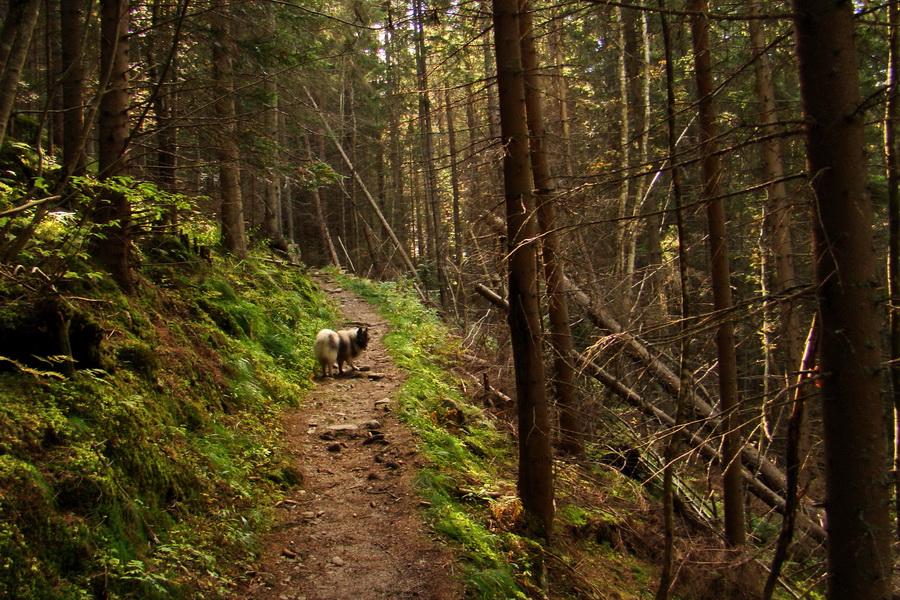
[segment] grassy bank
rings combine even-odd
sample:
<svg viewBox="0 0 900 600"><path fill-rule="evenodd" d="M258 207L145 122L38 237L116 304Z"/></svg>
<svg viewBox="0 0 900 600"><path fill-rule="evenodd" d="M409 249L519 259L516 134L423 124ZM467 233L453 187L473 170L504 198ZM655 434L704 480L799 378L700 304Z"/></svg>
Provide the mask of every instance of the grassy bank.
<svg viewBox="0 0 900 600"><path fill-rule="evenodd" d="M81 598L214 598L227 587L232 565L251 558L257 532L267 523L273 498L300 482L301 474L280 450L280 413L297 402L310 382L312 359L308 339L334 316L321 293L298 269L277 268L258 259L237 263L219 257L211 264L193 259L185 264L147 268L138 295L127 298L101 280L39 295L9 283L0 292L0 368L0 597L21 600L69 600ZM35 347L57 348L60 336L53 324L55 318L68 321L77 369L72 377L63 376L51 350L36 358L21 352L22 341L47 336L46 343Z"/></svg>

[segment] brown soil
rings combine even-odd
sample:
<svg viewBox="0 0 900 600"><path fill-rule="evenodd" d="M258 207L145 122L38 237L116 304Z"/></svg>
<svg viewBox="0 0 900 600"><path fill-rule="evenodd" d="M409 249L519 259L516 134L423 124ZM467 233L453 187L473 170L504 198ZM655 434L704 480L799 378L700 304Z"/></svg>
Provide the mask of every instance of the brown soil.
<svg viewBox="0 0 900 600"><path fill-rule="evenodd" d="M454 556L437 541L424 523L421 502L412 485L418 463L414 437L394 416L395 395L406 376L390 359L379 340L389 327L371 307L335 284L323 282L324 289L338 299L346 322L368 324L372 335L368 349L356 363L365 370L322 380L317 376L317 388L306 396L301 409L286 418L287 442L304 477L304 486L277 504L278 520L266 539L258 565L241 580L233 598L269 600L363 600L421 598L429 600L449 600L463 597L462 587L454 578Z"/></svg>

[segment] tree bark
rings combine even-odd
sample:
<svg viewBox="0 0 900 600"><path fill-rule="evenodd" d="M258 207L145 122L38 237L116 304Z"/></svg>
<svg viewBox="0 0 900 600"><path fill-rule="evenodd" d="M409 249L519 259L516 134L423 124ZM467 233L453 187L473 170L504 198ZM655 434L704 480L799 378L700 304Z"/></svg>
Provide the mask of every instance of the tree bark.
<svg viewBox="0 0 900 600"><path fill-rule="evenodd" d="M403 162L404 154L401 145L402 129L400 123L400 116L403 109L401 99L397 63L397 33L392 12L392 3L388 2L386 8L388 12L388 24L384 47L386 68L387 96L389 103L387 107L389 128L389 147L391 184L391 191L386 209L387 215L398 235L405 252L409 254L411 248L408 233L407 220L409 211L404 194Z"/></svg>
<svg viewBox="0 0 900 600"><path fill-rule="evenodd" d="M746 529L744 519L744 506L739 457L741 445L738 414L737 368L733 322L728 314L732 303L729 259L726 241L726 217L719 185L721 167L715 141L717 136L712 94L714 90L706 0L691 0L690 5L694 61L698 98L698 116L702 161L702 200L706 202L714 307L722 316L716 337L723 448L723 494L726 539L733 545L743 545L746 539Z"/></svg>
<svg viewBox="0 0 900 600"><path fill-rule="evenodd" d="M267 177L263 180L264 192L263 199L264 209L261 229L263 237L267 239L271 247L286 251L288 245L284 233L281 196L282 188L282 178L277 169L267 168ZM280 130L281 126L279 107L279 95L274 73L268 72L261 75L264 77L263 88L266 100L265 112L263 118L266 128L266 132L271 138L275 147L279 147L281 136ZM265 7L265 28L268 34L274 37L277 28L274 4ZM276 164L281 161L275 150L273 160Z"/></svg>
<svg viewBox="0 0 900 600"><path fill-rule="evenodd" d="M294 203L294 186L291 178L287 175L278 177L281 186L280 197L281 202L282 230L288 244L296 244L297 240L295 226ZM279 97L278 104L278 142L280 148L291 148L295 142L288 133L285 107L283 98ZM279 160L284 163L289 160L286 150L279 150ZM292 255L299 258L298 252Z"/></svg>
<svg viewBox="0 0 900 600"><path fill-rule="evenodd" d="M811 217L817 295L821 320L820 363L825 456L826 507L829 531L827 596L829 600L871 600L887 598L891 592L891 565L889 511L883 419L881 351L880 290L876 274L871 201L866 191L866 146L852 3L823 0L793 0L794 18L801 98L804 114L808 173L814 194Z"/></svg>
<svg viewBox="0 0 900 600"><path fill-rule="evenodd" d="M562 34L558 29L550 37L551 56L554 63L554 81L556 85L556 97L558 101L559 135L561 139L564 169L565 176L571 177L574 171L570 127L568 91L568 83L564 69L564 60Z"/></svg>
<svg viewBox="0 0 900 600"><path fill-rule="evenodd" d="M548 304L549 341L553 358L553 379L559 426L558 448L563 453L579 458L584 458L584 421L577 409L576 370L572 359L573 343L571 333L567 298L563 290L563 271L559 261L560 245L556 229L556 183L551 174L545 145L546 139L538 57L533 35L533 26L529 3L523 3L523 9L519 17L526 111L530 142L530 157L535 189L538 221L541 238L541 256L547 288Z"/></svg>
<svg viewBox="0 0 900 600"><path fill-rule="evenodd" d="M82 139L84 123L84 74L82 50L84 39L84 8L80 0L63 0L60 7L61 81L63 105L63 137L62 141L63 163L70 172L77 175L82 173L86 163Z"/></svg>
<svg viewBox="0 0 900 600"><path fill-rule="evenodd" d="M20 75L28 53L32 36L42 2L38 0L14 0L10 5L4 25L0 42L0 67L2 67L2 79L0 79L0 145L3 142L11 115L17 93Z"/></svg>
<svg viewBox="0 0 900 600"><path fill-rule="evenodd" d="M885 113L884 137L888 199L888 261L887 266L889 298L889 365L894 411L894 430L893 434L895 506L900 507L900 313L898 309L900 305L900 150L898 146L897 129L900 118L900 55L900 5L891 2L888 7L889 30L888 35L889 60L888 75L888 89ZM896 513L896 536L900 539L900 509Z"/></svg>
<svg viewBox="0 0 900 600"><path fill-rule="evenodd" d="M493 0L493 15L499 97L501 140L506 151L503 160L504 190L507 219L508 276L510 309L508 315L516 383L519 442L518 493L535 534L546 538L551 532L554 515L554 491L549 410L546 396L541 334L541 322L538 298L534 210L526 117L524 81L520 44L519 12L517 0Z"/></svg>
<svg viewBox="0 0 900 600"><path fill-rule="evenodd" d="M463 330L467 330L467 300L465 290L463 286L463 229L461 207L460 173L456 133L456 126L454 122L453 101L450 89L447 89L445 94L448 141L448 149L450 160L450 176L451 182L454 260L454 269L455 275L453 279L454 309L457 318L463 325Z"/></svg>
<svg viewBox="0 0 900 600"><path fill-rule="evenodd" d="M765 180L773 182L766 188L766 197L764 228L768 249L774 258L775 274L774 292L782 299L779 304L780 327L775 339L782 341L784 357L783 373L788 373L801 364L803 352L799 315L792 297L786 292L797 284L794 263L794 252L791 234L791 218L784 175L781 139L778 135L778 119L772 70L767 56L763 21L754 18L749 24L752 50L758 55L754 63L755 77L755 90L758 102L763 135L762 156ZM804 455L808 453L808 426L805 419L799 425L802 436L800 452ZM761 3L757 0L751 4L751 13L759 15L762 11ZM784 377L785 383L791 382L792 376Z"/></svg>
<svg viewBox="0 0 900 600"><path fill-rule="evenodd" d="M334 267L340 267L340 261L338 256L328 227L327 216L324 209L318 187L314 187L310 191L315 209L316 223L320 238L320 242L327 253L327 259ZM305 140L307 155L310 161L314 161L314 157L308 135Z"/></svg>
<svg viewBox="0 0 900 600"><path fill-rule="evenodd" d="M662 261L661 234L662 217L655 196L652 192L656 176L649 167L651 163L650 154L650 142L652 110L654 103L651 95L653 80L655 76L651 67L652 61L652 41L649 29L649 17L646 11L641 11L641 22L642 71L641 100L643 107L641 118L640 153L640 165L648 172L640 178L635 197L639 200L638 208L635 212L643 215L643 225L646 229L646 241L647 275L644 279L648 284L650 298L657 298L660 283L659 268ZM640 231L637 221L629 245L628 272L636 272L637 248Z"/></svg>
<svg viewBox="0 0 900 600"><path fill-rule="evenodd" d="M677 141L675 81L672 59L671 39L668 16L662 11L660 15L664 50L666 85L666 117L668 153L667 160L671 165L671 176L677 231L681 323L680 330L679 385L676 400L676 411L673 430L666 446L663 488L664 537L663 562L655 600L667 600L675 579L675 492L674 488L675 464L679 455L681 433L687 406L693 405L692 373L690 369L690 341L687 330L687 320L691 313L687 286L688 276L686 238L684 227L681 176L676 154ZM659 0L661 9L665 0Z"/></svg>
<svg viewBox="0 0 900 600"><path fill-rule="evenodd" d="M441 201L435 165L434 136L432 128L432 117L431 100L429 95L424 40L424 0L413 0L415 18L416 64L418 85L419 115L422 139L422 151L425 168L424 196L426 205L431 241L429 245L436 272L441 306L445 312L449 310L449 295L445 263L445 247Z"/></svg>
<svg viewBox="0 0 900 600"><path fill-rule="evenodd" d="M788 552L794 533L800 497L802 468L805 457L801 445L807 400L813 395L811 380L815 365L815 358L818 334L818 327L815 317L810 328L801 362L798 366L799 374L788 425L785 455L785 466L787 477L787 485L781 529L761 600L771 600L783 565L788 556Z"/></svg>
<svg viewBox="0 0 900 600"><path fill-rule="evenodd" d="M631 116L628 74L626 63L626 25L621 6L614 6L612 10L618 27L617 36L618 45L617 64L617 74L619 90L619 168L622 172L617 210L618 228L616 233L617 239L616 273L623 279L630 279L631 273L628 268L628 259L632 224L626 217L630 216L631 210L630 202L631 194L630 178L628 170L631 162ZM631 285L626 283L622 288L625 303L630 305Z"/></svg>
<svg viewBox="0 0 900 600"><path fill-rule="evenodd" d="M460 207L460 199L459 170L457 152L456 131L453 114L453 105L451 93L448 88L445 94L447 125L451 175L452 209L454 232L453 236L454 246L455 268L459 274L462 268L462 223Z"/></svg>
<svg viewBox="0 0 900 600"><path fill-rule="evenodd" d="M237 111L234 97L233 64L234 42L227 15L222 13L228 8L220 1L209 14L214 38L213 45L213 77L216 87L215 111L219 121L219 146L216 151L219 164L220 192L221 200L220 219L222 226L222 242L226 250L238 258L245 258L247 253L244 210L240 181L240 151L237 140Z"/></svg>
<svg viewBox="0 0 900 600"><path fill-rule="evenodd" d="M108 84L102 92L98 125L98 172L101 179L129 175L127 149L129 134L129 113L130 95L128 87L129 53L129 20L130 10L127 0L101 0L101 36L100 45L101 73L109 73ZM134 283L130 263L131 239L131 207L126 195L112 190L104 190L100 202L92 217L101 230L93 244L92 255L109 273L125 293L134 293Z"/></svg>
<svg viewBox="0 0 900 600"><path fill-rule="evenodd" d="M183 0L176 12L170 12L171 8L162 4L161 0L154 0L151 7L153 28L157 29L174 17L176 24L167 48L162 47L162 40L159 35L152 35L147 46L148 74L154 82L156 88L152 95L152 104L156 127L156 138L157 142L156 159L152 165L156 180L161 189L173 193L177 192L177 169L178 165L177 138L177 127L174 112L177 105L177 97L172 83L178 78L175 69L179 50L181 34L190 0ZM169 207L162 219L162 227L168 227L169 232L176 232L178 224L178 210L174 207ZM161 62L162 68L158 67Z"/></svg>

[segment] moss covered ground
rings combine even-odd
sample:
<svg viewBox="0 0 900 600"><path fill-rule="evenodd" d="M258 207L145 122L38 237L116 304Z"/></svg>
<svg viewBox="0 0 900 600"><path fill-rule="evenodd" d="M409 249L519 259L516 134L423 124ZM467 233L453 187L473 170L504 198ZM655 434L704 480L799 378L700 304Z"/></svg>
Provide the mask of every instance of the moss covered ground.
<svg viewBox="0 0 900 600"><path fill-rule="evenodd" d="M301 473L280 449L280 415L285 408L296 405L311 381L312 359L308 341L334 314L322 294L300 269L279 267L260 259L237 263L219 257L209 265L204 261L145 269L137 296L123 296L113 286L91 283L61 292L58 287L37 295L13 284L4 285L0 312L0 597L21 600L66 600L82 598L213 598L228 586L233 567L252 556L257 532L267 523L273 496L300 483ZM77 367L72 377L63 376L52 350L60 345L55 315L80 325L69 329ZM25 354L16 339L46 337L32 348L50 348L42 354ZM77 337L79 331L97 332L87 341Z"/></svg>

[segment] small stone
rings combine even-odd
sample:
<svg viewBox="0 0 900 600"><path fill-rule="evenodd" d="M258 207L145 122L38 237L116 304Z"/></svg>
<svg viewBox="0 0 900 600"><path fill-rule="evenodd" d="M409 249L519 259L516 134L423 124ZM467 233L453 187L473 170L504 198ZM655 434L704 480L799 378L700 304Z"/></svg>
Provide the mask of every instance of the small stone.
<svg viewBox="0 0 900 600"><path fill-rule="evenodd" d="M335 433L342 432L354 431L358 429L357 425L350 423L343 424L333 425L327 427L326 429Z"/></svg>
<svg viewBox="0 0 900 600"><path fill-rule="evenodd" d="M345 565L345 561L341 558L337 556L336 556L332 559L332 563L336 566L340 567Z"/></svg>
<svg viewBox="0 0 900 600"><path fill-rule="evenodd" d="M382 428L382 424L377 420L371 419L373 420L366 421L363 425L366 429L375 430Z"/></svg>
<svg viewBox="0 0 900 600"><path fill-rule="evenodd" d="M313 511L303 511L305 512L301 513L301 517L308 519L312 519L316 517L316 513Z"/></svg>
<svg viewBox="0 0 900 600"><path fill-rule="evenodd" d="M282 556L283 556L290 559L296 559L297 555L296 553L289 549L285 547L286 548L282 548L281 552Z"/></svg>

